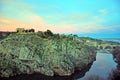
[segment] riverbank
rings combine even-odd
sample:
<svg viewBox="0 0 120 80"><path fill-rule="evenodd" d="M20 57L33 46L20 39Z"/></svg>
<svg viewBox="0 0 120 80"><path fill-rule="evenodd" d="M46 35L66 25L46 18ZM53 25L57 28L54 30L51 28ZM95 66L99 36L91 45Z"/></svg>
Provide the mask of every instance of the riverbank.
<svg viewBox="0 0 120 80"><path fill-rule="evenodd" d="M118 64L117 65L116 68L111 71L110 76L110 80L119 80L120 78L120 46L118 46L114 47L114 48L111 52L113 56L114 61Z"/></svg>
<svg viewBox="0 0 120 80"><path fill-rule="evenodd" d="M109 74L109 72L110 74L112 70L115 69L117 64L114 62L112 54L108 53L110 54L106 53L107 54L100 52L98 52L96 56L96 61L93 62L93 64L88 72L86 72L85 76L83 78L77 79L80 80L108 80L109 76L110 78Z"/></svg>

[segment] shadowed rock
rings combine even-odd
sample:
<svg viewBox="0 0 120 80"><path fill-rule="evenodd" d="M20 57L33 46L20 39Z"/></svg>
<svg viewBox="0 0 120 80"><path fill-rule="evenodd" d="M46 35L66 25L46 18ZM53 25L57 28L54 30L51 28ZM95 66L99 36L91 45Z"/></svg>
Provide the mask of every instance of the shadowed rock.
<svg viewBox="0 0 120 80"><path fill-rule="evenodd" d="M115 61L117 64L116 68L112 70L110 74L109 75L108 80L119 80L120 78L120 46L116 46L116 48L115 46L111 52L113 55L113 57Z"/></svg>
<svg viewBox="0 0 120 80"><path fill-rule="evenodd" d="M120 46L118 46L114 47L114 48L111 52L113 55L115 61L120 65Z"/></svg>

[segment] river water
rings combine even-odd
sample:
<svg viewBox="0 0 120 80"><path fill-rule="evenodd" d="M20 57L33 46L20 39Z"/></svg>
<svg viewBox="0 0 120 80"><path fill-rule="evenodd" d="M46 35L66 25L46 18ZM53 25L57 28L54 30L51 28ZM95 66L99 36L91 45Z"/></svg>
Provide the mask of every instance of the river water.
<svg viewBox="0 0 120 80"><path fill-rule="evenodd" d="M114 62L112 54L107 54L98 52L96 57L96 61L93 62L93 64L88 72L86 72L85 76L79 79L76 80L85 80L89 77L92 76L90 77L95 77L96 75L106 80L107 80L108 76L109 78L109 74L113 68L114 69L115 69L117 64Z"/></svg>

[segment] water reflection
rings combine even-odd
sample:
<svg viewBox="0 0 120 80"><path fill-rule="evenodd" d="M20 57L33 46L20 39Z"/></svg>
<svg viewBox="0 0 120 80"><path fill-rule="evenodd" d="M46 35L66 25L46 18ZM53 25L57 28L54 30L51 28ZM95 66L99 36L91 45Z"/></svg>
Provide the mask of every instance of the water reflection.
<svg viewBox="0 0 120 80"><path fill-rule="evenodd" d="M108 80L119 80L120 78L120 65L116 65L118 66L114 69L113 68L109 74Z"/></svg>
<svg viewBox="0 0 120 80"><path fill-rule="evenodd" d="M91 78L94 80L96 80L96 79L97 77L98 79L97 80L101 78L103 79L101 80L103 80L108 78L109 74L114 67L115 69L117 64L114 62L112 54L99 53L98 51L96 58L96 60L93 64L89 72L87 72L83 78L77 79L80 80L91 80ZM94 77L95 79L93 79Z"/></svg>

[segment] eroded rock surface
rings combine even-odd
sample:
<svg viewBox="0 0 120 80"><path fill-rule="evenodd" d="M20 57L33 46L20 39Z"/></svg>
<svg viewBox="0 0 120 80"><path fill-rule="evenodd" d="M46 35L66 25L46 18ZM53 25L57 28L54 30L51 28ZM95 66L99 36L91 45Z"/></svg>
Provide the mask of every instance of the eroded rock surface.
<svg viewBox="0 0 120 80"><path fill-rule="evenodd" d="M118 46L114 47L114 48L111 52L113 55L115 61L120 65L120 46Z"/></svg>
<svg viewBox="0 0 120 80"><path fill-rule="evenodd" d="M78 70L82 70L86 66L94 61L96 56L95 48L84 45L84 41L83 43L78 37L74 36L68 36L56 34L48 33L49 32L42 33L44 32L40 32L36 33L32 33L26 34L28 33L20 34L16 34L18 33L11 34L6 38L0 41L0 76L2 77L6 77L13 76L19 74L31 74L37 72L46 75L50 76L54 76L55 74L61 76L67 76L73 74L76 69Z"/></svg>

